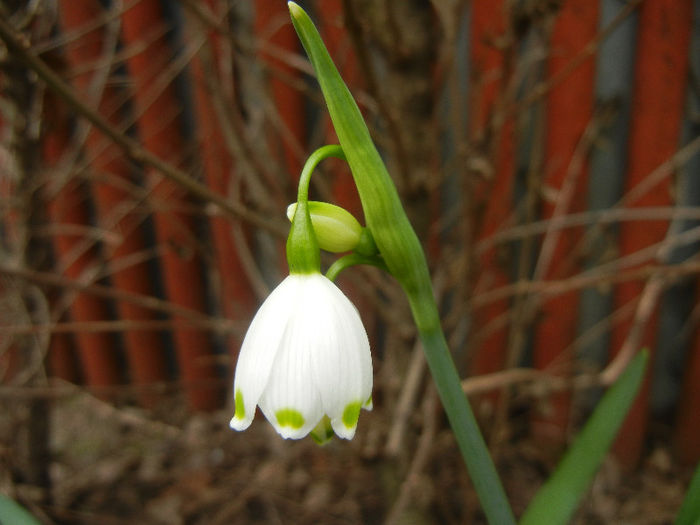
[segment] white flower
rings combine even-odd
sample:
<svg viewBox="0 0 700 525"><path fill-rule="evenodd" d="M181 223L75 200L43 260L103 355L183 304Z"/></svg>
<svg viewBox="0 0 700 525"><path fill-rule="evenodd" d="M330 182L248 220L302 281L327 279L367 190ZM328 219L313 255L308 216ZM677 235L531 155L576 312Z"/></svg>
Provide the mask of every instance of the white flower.
<svg viewBox="0 0 700 525"><path fill-rule="evenodd" d="M236 430L245 430L252 422L257 404L279 434L285 438L300 439L311 432L315 440L323 442L332 436L330 427L342 438L351 439L354 435L361 408L371 409L372 367L368 338L357 310L349 300L330 280L318 273L305 275L291 274L267 298L253 319L242 345L234 378L235 414L229 425Z"/></svg>

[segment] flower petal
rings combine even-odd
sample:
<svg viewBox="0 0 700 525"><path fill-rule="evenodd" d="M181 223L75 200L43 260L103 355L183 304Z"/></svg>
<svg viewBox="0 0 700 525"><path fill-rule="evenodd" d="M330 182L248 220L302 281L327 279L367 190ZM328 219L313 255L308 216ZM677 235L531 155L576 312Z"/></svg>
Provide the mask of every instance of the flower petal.
<svg viewBox="0 0 700 525"><path fill-rule="evenodd" d="M323 415L319 392L312 380L312 353L309 349L314 346L316 333L307 310L301 307L292 314L281 342L281 347L274 362L265 391L259 401L259 405L266 418L284 438L299 439L305 437L317 424ZM309 290L304 284L304 298ZM296 298L303 304L306 299Z"/></svg>
<svg viewBox="0 0 700 525"><path fill-rule="evenodd" d="M350 440L354 435L360 409L371 395L372 377L372 366L368 339L358 312L346 296L330 281L324 277L320 276L315 282L313 294L317 297L316 307L312 316L317 319L318 345L314 348L313 367L313 377L320 393L324 411L330 418L332 427L338 436Z"/></svg>
<svg viewBox="0 0 700 525"><path fill-rule="evenodd" d="M292 274L277 287L263 304L253 320L242 345L234 381L235 416L231 421L231 428L241 430L250 426L257 404L277 431L285 438L301 439L316 427L317 438L326 437L330 427L342 438L351 439L354 435L361 408L371 409L372 365L368 339L357 310L342 292L330 281L319 273L305 275ZM322 419L326 424L317 426Z"/></svg>
<svg viewBox="0 0 700 525"><path fill-rule="evenodd" d="M276 287L264 302L256 314L246 334L239 355L234 380L235 413L230 423L231 428L242 431L249 426L255 414L255 408L267 384L287 326L294 309L296 298L300 292L300 280L294 276L289 276Z"/></svg>

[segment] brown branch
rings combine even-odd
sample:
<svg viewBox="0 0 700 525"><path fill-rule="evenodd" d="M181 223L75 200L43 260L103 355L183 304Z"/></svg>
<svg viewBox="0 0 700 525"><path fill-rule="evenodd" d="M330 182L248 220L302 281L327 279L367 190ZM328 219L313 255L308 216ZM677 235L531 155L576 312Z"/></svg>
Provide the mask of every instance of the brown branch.
<svg viewBox="0 0 700 525"><path fill-rule="evenodd" d="M611 284L637 280L646 280L658 273L667 280L674 280L686 276L700 273L700 262L692 261L687 263L659 268L656 264L624 272L611 268L608 272L592 274L588 272L574 277L565 279L534 282L530 281L524 281L511 284L474 296L471 305L472 309L483 307L489 303L516 295L536 293L540 293L551 297L563 294L573 290L605 284Z"/></svg>
<svg viewBox="0 0 700 525"><path fill-rule="evenodd" d="M593 210L577 213L568 214L564 216L537 221L507 228L477 243L474 250L479 254L493 248L496 245L512 241L516 241L529 236L540 235L550 231L556 231L583 226L611 224L622 222L644 221L693 220L700 220L700 207L688 206L668 206L658 207L621 208Z"/></svg>
<svg viewBox="0 0 700 525"><path fill-rule="evenodd" d="M118 290L108 286L78 282L53 273L13 267L5 264L0 264L0 273L10 276L46 286L85 292L100 297L129 302L154 310L163 312L186 319L201 321L210 321L212 318L200 312L179 306L168 301L149 296Z"/></svg>
<svg viewBox="0 0 700 525"><path fill-rule="evenodd" d="M498 116L499 120L504 119L509 115L516 114L545 96L553 89L565 80L582 64L587 60L593 57L601 43L609 37L634 11L644 0L630 0L620 11L610 23L604 28L574 57L560 70L548 79L535 86L522 100L511 105L501 110L504 115Z"/></svg>
<svg viewBox="0 0 700 525"><path fill-rule="evenodd" d="M180 319L176 320L156 320L148 321L126 320L79 322L67 322L36 324L14 324L6 326L0 326L0 334L9 335L34 335L40 333L94 333L136 331L151 331L172 330L185 327L222 333L235 333L241 337L245 332L245 328L241 326L236 327L234 322L221 319L200 320L192 319Z"/></svg>
<svg viewBox="0 0 700 525"><path fill-rule="evenodd" d="M123 150L128 157L137 162L151 166L198 198L215 204L232 217L246 221L281 237L287 236L286 229L281 224L251 210L237 202L230 202L226 198L193 179L189 174L171 165L142 147L138 142L117 130L97 112L82 102L69 85L39 57L31 50L31 44L22 34L18 35L4 19L0 18L0 37L5 43L9 51L18 57L46 83L48 87L64 100L70 107L85 118Z"/></svg>
<svg viewBox="0 0 700 525"><path fill-rule="evenodd" d="M400 492L385 521L385 525L393 525L400 522L402 515L411 502L411 496L418 484L420 473L426 468L437 431L437 408L438 404L437 393L434 386L431 382L427 388L427 392L423 402L422 411L423 429L409 469L401 486Z"/></svg>

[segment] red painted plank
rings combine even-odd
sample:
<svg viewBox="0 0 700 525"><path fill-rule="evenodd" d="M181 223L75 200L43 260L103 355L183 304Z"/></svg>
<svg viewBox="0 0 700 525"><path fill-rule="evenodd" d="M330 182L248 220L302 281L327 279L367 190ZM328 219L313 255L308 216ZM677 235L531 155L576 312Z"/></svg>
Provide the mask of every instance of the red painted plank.
<svg viewBox="0 0 700 525"><path fill-rule="evenodd" d="M219 60L221 41L220 35L214 29L207 32L208 50L211 54L211 66L214 71L205 71L205 66L199 56L193 57L192 66L197 123L196 129L206 181L210 188L223 195L230 194L236 183L234 160L227 148L222 131L212 99L209 85L212 78L217 79L219 72L215 70ZM216 215L210 219L217 267L221 286L220 296L224 313L229 320L246 320L251 318L256 304L256 299L250 284L245 278L245 274L234 240L230 219ZM229 343L234 360L241 341L230 337ZM207 5L212 12L222 11L214 0L208 0Z"/></svg>
<svg viewBox="0 0 700 525"><path fill-rule="evenodd" d="M506 3L502 0L497 0L492 2L474 2L471 7L470 32L471 37L470 64L472 77L470 110L472 135L477 138L482 138L493 112L497 100L503 90L505 59L498 43L506 31Z"/></svg>
<svg viewBox="0 0 700 525"><path fill-rule="evenodd" d="M100 227L116 234L118 242L106 244L108 262L114 269L110 273L113 286L118 289L147 296L155 293L146 263L133 264L126 267L120 266L120 261L144 252L147 246L142 225L143 211L137 208L136 198L125 189L133 182L133 171L121 150L93 128L86 137L85 149L92 175L92 185ZM93 68L114 49L105 49L104 27L98 23L107 14L97 0L60 0L59 5L62 26L65 32L74 32L77 36L68 41L65 48L67 64L74 70L84 72L73 79L74 86L87 101L95 96L94 91L103 70ZM125 330L123 334L132 381L138 386L147 386L167 379L163 339L157 331ZM113 87L112 82L107 80L96 103L101 114L117 127L122 126L119 110L123 93ZM156 321L156 316L152 311L132 302L117 302L119 317L124 320L143 321ZM147 389L140 394L140 402L150 406L157 400ZM84 31L85 27L93 27L91 31Z"/></svg>
<svg viewBox="0 0 700 525"><path fill-rule="evenodd" d="M693 342L689 349L689 353L679 400L674 437L674 446L677 457L683 462L690 465L697 464L700 459L700 361L700 330L696 330Z"/></svg>
<svg viewBox="0 0 700 525"><path fill-rule="evenodd" d="M283 60L268 53L260 46L259 55L261 60L269 66L269 83L272 99L275 104L275 117L279 118L279 125L284 128L276 134L281 143L284 163L293 180L297 180L304 162L302 150L306 142L305 137L306 132L303 97L299 90L290 84L289 78L300 78L299 72ZM299 41L291 23L286 2L275 0L256 0L255 5L255 35L268 46L289 51L299 50Z"/></svg>
<svg viewBox="0 0 700 525"><path fill-rule="evenodd" d="M585 173L574 174L570 169L576 149L592 116L593 101L594 63L589 59L548 94L547 101L544 183L556 200L543 200L540 217L545 220L554 216L581 211L584 206ZM544 301L541 306L541 316L534 335L534 364L536 368L567 376L573 371L573 354L561 354L575 338L577 317L578 293L570 292ZM556 75L596 36L598 21L598 3L587 0L570 0L563 4L559 12L552 32L548 65L548 78ZM576 267L567 259L580 239L580 230L567 230L563 232L551 232L546 239L545 251L552 250L550 255L546 254L538 262L536 279L559 279L569 277L576 273ZM567 393L552 395L548 400L546 414L536 414L532 421L532 431L538 442L546 441L556 445L564 445L568 426L571 396ZM578 180L569 179L576 176Z"/></svg>
<svg viewBox="0 0 700 525"><path fill-rule="evenodd" d="M57 269L70 279L80 281L90 280L92 275L99 267L101 262L95 246L95 240L82 233L91 225L87 204L88 195L85 186L73 176L64 181L56 175L47 188L48 213L51 223L60 230L53 237ZM113 335L99 332L79 331L75 336L85 379L89 386L99 388L114 386L121 382L118 349ZM59 164L70 142L70 134L67 123L61 114L51 119L54 124L45 137L43 148L44 159L47 167L53 167L60 174ZM89 322L110 320L109 306L104 300L86 293L77 292L70 306L71 318L77 322ZM66 227L74 227L75 232L60 232Z"/></svg>
<svg viewBox="0 0 700 525"><path fill-rule="evenodd" d="M50 340L47 361L49 373L52 376L68 382L76 384L80 382L80 365L75 352L75 345L72 336L68 334L53 334Z"/></svg>
<svg viewBox="0 0 700 525"><path fill-rule="evenodd" d="M628 159L628 171L625 184L626 191L633 190L649 173L677 150L685 101L685 89L688 71L688 50L692 17L692 2L688 0L647 0L641 4L640 12L635 79ZM635 466L642 451L648 416L650 373L645 382L618 436L614 449L623 466L630 468ZM658 222L626 222L621 225L619 243L621 257L628 255L662 240L666 234L668 223ZM631 207L654 206L667 206L671 204L671 180L667 178L627 205ZM618 285L615 290L615 304L618 309L638 299L644 287L644 282L634 281ZM619 351L632 326L632 319L627 319L613 328L611 344L613 357ZM653 315L643 332L639 347L654 348L657 316Z"/></svg>
<svg viewBox="0 0 700 525"><path fill-rule="evenodd" d="M126 9L122 16L122 35L125 47L131 51L126 61L133 87L134 108L138 116L137 126L140 140L146 149L169 163L182 166L187 145L183 135L179 101L172 84L163 85L159 84L173 60L173 53L164 35L166 25L161 8L161 2L153 0L139 0ZM197 254L195 225L192 217L183 211L188 202L185 191L150 168L147 173L147 182L151 191L156 233L162 255L160 260L167 297L172 303L200 312L206 311L206 298L203 284L204 268ZM210 340L206 333L185 326L181 318L174 317L176 327L173 332L180 370L190 404L197 409L212 409L221 403L222 391L215 383L215 371Z"/></svg>
<svg viewBox="0 0 700 525"><path fill-rule="evenodd" d="M341 0L328 0L318 5L320 25L324 41L334 61L350 90L356 94L359 80L359 74L357 62L347 30L344 25L343 5ZM362 208L352 176L346 164L332 164L331 175L333 179L332 189L336 204L350 211L358 220L362 220ZM324 110L324 123L326 127L326 139L328 143L337 143L337 138L328 114Z"/></svg>
<svg viewBox="0 0 700 525"><path fill-rule="evenodd" d="M471 6L471 50L470 63L472 78L470 86L471 140L491 164L493 169L492 178L478 181L473 185L472 200L479 216L475 217L477 241L488 239L505 225L512 210L514 174L514 129L512 120L492 127L491 117L503 96L507 79L507 59L496 43L506 30L505 2L499 0L492 2L474 2ZM477 331L475 335L471 372L474 376L500 371L506 363L509 323L507 319L510 303L508 299L499 299L475 310L473 325ZM477 263L474 296L509 284L508 261L503 258L498 248L490 248L480 254ZM483 397L495 403L498 395Z"/></svg>

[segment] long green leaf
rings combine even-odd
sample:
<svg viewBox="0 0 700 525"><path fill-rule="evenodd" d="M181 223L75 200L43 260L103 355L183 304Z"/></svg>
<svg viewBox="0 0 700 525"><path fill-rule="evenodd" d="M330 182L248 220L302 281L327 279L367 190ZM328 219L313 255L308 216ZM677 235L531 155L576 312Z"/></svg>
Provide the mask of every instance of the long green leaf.
<svg viewBox="0 0 700 525"><path fill-rule="evenodd" d="M536 494L520 521L520 525L563 525L569 522L578 505L579 501L588 488L614 439L635 397L642 382L649 353L645 350L637 355L616 382L605 394L553 474Z"/></svg>
<svg viewBox="0 0 700 525"><path fill-rule="evenodd" d="M678 515L675 522L675 525L700 525L700 462L696 468L696 469Z"/></svg>
<svg viewBox="0 0 700 525"><path fill-rule="evenodd" d="M13 500L0 493L0 524L5 525L40 525L40 522L36 519L26 510L20 505Z"/></svg>

